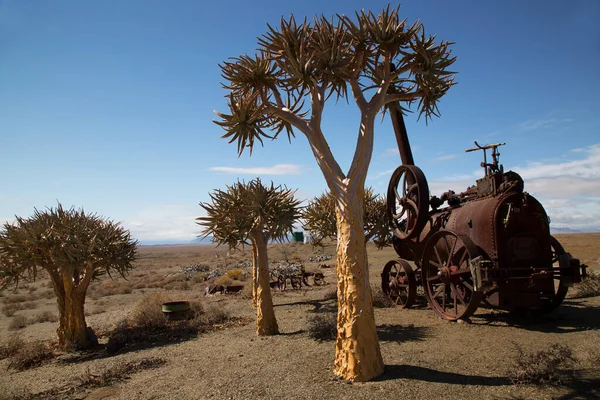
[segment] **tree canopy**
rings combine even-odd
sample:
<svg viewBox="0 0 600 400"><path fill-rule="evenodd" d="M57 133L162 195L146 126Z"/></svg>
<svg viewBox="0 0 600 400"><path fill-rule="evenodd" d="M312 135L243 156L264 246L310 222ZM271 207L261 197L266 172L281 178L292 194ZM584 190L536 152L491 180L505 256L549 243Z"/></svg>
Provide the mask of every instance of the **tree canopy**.
<svg viewBox="0 0 600 400"><path fill-rule="evenodd" d="M211 202L201 202L200 206L207 212L206 216L198 217L196 222L204 227L203 236L212 236L214 242L220 245L227 245L232 248L249 243L250 236L257 232L267 232L270 240L283 241L292 230L293 226L300 216L300 201L294 198L295 191L279 186L275 186L273 182L267 186L263 185L259 177L246 183L238 181L224 190L217 189L210 193Z"/></svg>
<svg viewBox="0 0 600 400"><path fill-rule="evenodd" d="M304 223L303 227L311 232L311 243L316 246L321 246L323 239L327 238L331 239L335 239L337 232L335 209L335 198L329 191L311 200L308 205L303 211L302 216ZM385 198L375 193L372 188L367 188L364 193L364 219L363 217L365 241L372 240L379 249L390 244L390 233L389 220L387 215Z"/></svg>

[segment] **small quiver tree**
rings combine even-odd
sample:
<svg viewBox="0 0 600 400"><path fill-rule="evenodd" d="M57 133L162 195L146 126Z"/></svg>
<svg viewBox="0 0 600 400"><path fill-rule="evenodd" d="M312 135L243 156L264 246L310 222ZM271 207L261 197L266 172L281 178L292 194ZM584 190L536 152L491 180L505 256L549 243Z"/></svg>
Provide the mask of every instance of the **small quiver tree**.
<svg viewBox="0 0 600 400"><path fill-rule="evenodd" d="M123 276L133 268L132 263L135 258L137 241L131 239L129 232L116 223L105 219L95 214L86 214L83 209L70 208L66 211L59 202L58 207L40 211L36 209L30 218L16 217L15 223L5 223L0 233L0 284L2 289L12 285L18 286L19 280L34 281L42 270L46 271L50 277L57 300L59 315L59 325L57 331L59 347L66 350L87 348L93 344L88 332L84 314L84 305L87 290L92 280L104 274L118 274Z"/></svg>
<svg viewBox="0 0 600 400"><path fill-rule="evenodd" d="M199 203L208 215L197 218L198 224L204 227L203 237L211 236L218 245L227 245L234 250L250 242L252 247L252 301L257 313L256 326L258 336L278 334L278 327L274 312L269 280L267 245L271 240L282 241L292 232L293 223L300 217L299 200L294 198L295 191L272 184L264 186L259 177L247 183L238 182L224 190L217 189L210 194L211 203Z"/></svg>
<svg viewBox="0 0 600 400"><path fill-rule="evenodd" d="M315 246L323 246L323 239L335 239L337 236L336 217L335 210L336 199L329 191L309 201L308 206L303 210L302 215L304 222L303 228L311 232L311 243ZM372 239L376 247L380 249L390 244L390 234L389 221L386 208L386 202L384 197L375 193L371 187L364 190L364 217L363 221L365 243Z"/></svg>
<svg viewBox="0 0 600 400"><path fill-rule="evenodd" d="M418 21L410 25L399 17L399 7L391 10L389 6L376 15L369 11L359 11L354 18L340 14L331 19L323 16L297 23L294 17L283 19L278 27L268 26L268 31L258 39L258 50L254 56L242 55L220 65L228 100L229 114L217 112L219 119L215 122L225 130L223 137L237 143L239 154L248 148L251 154L254 145L266 138L276 138L284 130L290 140L296 132L301 132L307 139L316 161L335 200L337 238L338 317L334 373L350 381L367 381L381 374L384 367L376 331L368 273L363 217L364 185L373 151L375 122L379 114L393 108L407 111L414 102L420 115L427 119L438 114L438 102L454 83L454 73L447 70L456 60L451 54L449 42L437 42L435 36L426 35L423 24ZM322 129L322 116L327 99L339 100L354 99L361 117L357 126L356 146L348 172L343 171L333 155ZM337 132L349 139L349 133Z"/></svg>

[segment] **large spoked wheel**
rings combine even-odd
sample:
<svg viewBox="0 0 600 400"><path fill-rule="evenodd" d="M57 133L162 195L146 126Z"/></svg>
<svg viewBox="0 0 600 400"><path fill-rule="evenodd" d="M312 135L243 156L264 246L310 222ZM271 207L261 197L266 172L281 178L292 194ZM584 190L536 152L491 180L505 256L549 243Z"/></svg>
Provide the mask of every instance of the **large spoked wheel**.
<svg viewBox="0 0 600 400"><path fill-rule="evenodd" d="M423 173L420 168L412 165L402 165L396 169L392 175L388 188L387 197L387 207L391 225L396 236L401 239L409 239L419 236L426 224L428 219L429 203L429 190L427 182Z"/></svg>
<svg viewBox="0 0 600 400"><path fill-rule="evenodd" d="M477 248L468 237L460 236L448 231L438 231L431 237L424 249L422 263L422 283L428 303L435 313L448 320L455 320L467 318L475 312L483 297L483 293L474 290L471 272L469 265L470 261L479 255Z"/></svg>
<svg viewBox="0 0 600 400"><path fill-rule="evenodd" d="M564 278L567 273L561 270L559 274L558 282L555 282L555 293L553 298L551 302L538 311L542 313L547 313L552 311L558 307L562 303L566 296L569 288ZM567 253L557 239L550 235L551 248L552 252L552 264L553 268L557 268L559 265L559 257Z"/></svg>
<svg viewBox="0 0 600 400"><path fill-rule="evenodd" d="M402 259L388 261L381 274L382 280L382 290L387 297L399 308L409 308L414 304L416 296L416 288L417 284L413 270L409 263Z"/></svg>

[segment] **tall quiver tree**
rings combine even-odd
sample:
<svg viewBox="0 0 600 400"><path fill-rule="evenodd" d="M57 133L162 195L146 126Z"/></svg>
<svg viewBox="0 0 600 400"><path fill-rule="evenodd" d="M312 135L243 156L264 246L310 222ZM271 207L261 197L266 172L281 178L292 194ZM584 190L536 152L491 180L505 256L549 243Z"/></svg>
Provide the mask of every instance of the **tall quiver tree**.
<svg viewBox="0 0 600 400"><path fill-rule="evenodd" d="M104 274L118 274L123 276L133 268L132 263L135 258L137 242L131 239L129 232L116 223L105 219L95 214L86 214L83 209L70 208L65 210L59 202L57 208L50 208L45 211L35 210L33 216L29 218L16 217L15 224L5 223L0 234L0 284L2 289L10 285L17 285L21 279L28 281L34 280L38 277L40 270L44 270L49 274L57 300L59 315L59 324L57 332L59 346L64 349L77 349L86 348L93 344L88 332L84 314L84 306L87 290L92 280Z"/></svg>
<svg viewBox="0 0 600 400"><path fill-rule="evenodd" d="M367 268L367 258L363 227L363 207L364 185L373 150L375 117L380 113L403 102L407 107L417 100L418 113L427 119L437 114L437 102L453 84L453 73L446 70L454 61L447 42L435 43L435 37L426 35L420 22L409 25L398 17L399 8L390 10L389 6L378 15L365 11L358 12L354 19L341 14L329 19L323 16L298 24L294 18L282 19L279 27L268 26L268 31L258 39L258 53L252 56L243 55L220 65L228 94L229 114L216 112L220 118L216 122L227 132L222 136L238 143L239 155L248 147L251 153L256 140L262 143L263 138L275 138L285 129L289 140L297 130L305 135L331 192L336 200L337 238L338 316L334 373L351 381L367 381L383 372L383 364L375 326ZM353 98L361 112L356 147L348 172L344 173L333 156L321 128L322 114L326 100L332 98L336 100Z"/></svg>
<svg viewBox="0 0 600 400"><path fill-rule="evenodd" d="M250 242L252 247L253 264L252 271L252 300L256 310L257 317L256 322L257 336L278 334L278 326L275 316L269 282L268 259L267 246L270 240L283 241L292 231L293 225L300 217L299 200L294 198L295 191L280 186L276 186L271 182L270 186L264 186L259 177L247 183L238 182L224 190L216 189L210 195L211 203L199 203L206 212L206 216L197 218L198 224L204 227L203 236L211 236L218 245L227 245L231 248L238 248Z"/></svg>

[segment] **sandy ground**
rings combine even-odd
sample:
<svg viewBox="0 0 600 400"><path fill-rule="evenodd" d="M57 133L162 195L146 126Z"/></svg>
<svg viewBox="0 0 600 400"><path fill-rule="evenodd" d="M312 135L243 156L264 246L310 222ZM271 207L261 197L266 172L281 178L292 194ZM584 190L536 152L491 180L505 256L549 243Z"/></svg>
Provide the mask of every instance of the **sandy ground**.
<svg viewBox="0 0 600 400"><path fill-rule="evenodd" d="M152 399L157 398L198 399L293 399L308 398L331 399L368 399L393 397L413 399L451 398L474 399L543 399L600 398L600 373L597 360L600 336L600 297L566 300L561 307L550 314L538 317L518 318L504 312L480 308L470 323L452 323L444 321L423 305L407 310L388 308L376 309L375 316L386 369L384 375L372 382L351 384L336 379L332 373L334 345L331 341L317 342L306 333L309 319L317 313L335 312L335 300L323 300L335 287L334 269L324 269L327 285L274 293L275 311L282 334L270 337L256 337L254 323L203 334L188 340L175 343L158 343L141 348L129 348L110 356L100 353L93 357L61 357L36 368L21 372L7 369L7 360L0 361L0 399L26 393L38 393L75 384L73 378L88 372L102 371L121 362L151 357L165 358L167 364L159 368L137 372L123 382L92 390L79 390L62 398L113 399ZM565 386L513 385L508 377L515 362L516 344L526 351L538 350L554 343L569 344L578 359L575 378ZM205 246L156 246L140 248L138 267L128 281L131 286L175 273L182 264L199 263L230 265L249 258L248 252L227 256L226 251ZM138 298L149 292L166 290L159 287L135 288L130 293L87 296L88 324L100 333L109 329L128 314ZM204 303L222 306L235 315L245 317L252 321L253 311L249 301L238 295L219 295L203 298L203 283L191 283L185 288L167 290L173 297L181 299L201 298ZM563 235L558 237L566 249L598 270L600 255L600 235ZM17 331L26 340L53 339L56 323L44 322L29 325ZM378 250L369 249L371 285L377 287L379 274L386 261L396 257L391 249ZM15 314L31 318L45 310L54 312L54 298L41 298L35 301L36 308L18 310ZM310 246L286 245L289 251L307 259L313 252ZM45 282L37 282L35 291L20 289L17 293L5 292L4 297L22 294L29 296L47 289ZM0 314L0 330L4 339L15 332L7 330L12 318ZM270 258L279 258L278 247L270 249ZM326 248L323 253L333 255L333 248Z"/></svg>

